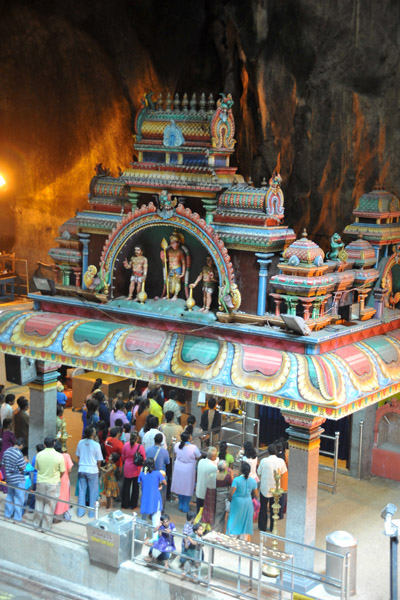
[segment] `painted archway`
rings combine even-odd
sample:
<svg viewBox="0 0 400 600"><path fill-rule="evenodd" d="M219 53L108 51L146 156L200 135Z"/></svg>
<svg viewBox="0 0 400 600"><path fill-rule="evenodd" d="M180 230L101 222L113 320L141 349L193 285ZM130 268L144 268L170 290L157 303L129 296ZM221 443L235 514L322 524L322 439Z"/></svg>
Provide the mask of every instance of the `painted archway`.
<svg viewBox="0 0 400 600"><path fill-rule="evenodd" d="M113 274L118 264L120 253L129 240L140 232L150 228L166 226L171 227L179 231L192 234L211 256L217 270L220 289L220 294L232 294L236 289L233 269L228 252L223 242L213 228L197 214L179 204L171 216L164 217L154 204L150 202L126 216L114 229L110 234L104 246L101 257L101 266L107 277L106 281L109 286L111 299L114 297Z"/></svg>

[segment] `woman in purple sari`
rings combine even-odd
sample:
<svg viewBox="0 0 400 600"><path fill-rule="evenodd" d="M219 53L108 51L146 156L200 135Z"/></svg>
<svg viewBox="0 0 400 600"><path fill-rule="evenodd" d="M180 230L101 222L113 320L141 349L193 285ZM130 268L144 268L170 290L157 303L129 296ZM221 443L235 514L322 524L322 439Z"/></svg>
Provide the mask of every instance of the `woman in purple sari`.
<svg viewBox="0 0 400 600"><path fill-rule="evenodd" d="M178 494L179 504L179 511L186 513L189 511L189 503L194 491L197 460L201 457L201 452L195 445L191 443L191 436L184 431L181 435L181 442L175 444L174 450L175 454L175 460L172 481L171 492Z"/></svg>

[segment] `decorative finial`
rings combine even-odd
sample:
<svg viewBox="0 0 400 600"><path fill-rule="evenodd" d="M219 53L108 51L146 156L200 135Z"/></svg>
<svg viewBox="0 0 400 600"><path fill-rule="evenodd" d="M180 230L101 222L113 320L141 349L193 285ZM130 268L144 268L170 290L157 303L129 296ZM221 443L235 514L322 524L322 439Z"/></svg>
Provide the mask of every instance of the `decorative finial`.
<svg viewBox="0 0 400 600"><path fill-rule="evenodd" d="M266 176L264 176L261 183L261 187L263 188L267 187L267 181L265 177Z"/></svg>
<svg viewBox="0 0 400 600"><path fill-rule="evenodd" d="M207 106L208 104L208 111L209 113L213 113L215 108L215 103L212 92L211 94L210 92L208 99Z"/></svg>
<svg viewBox="0 0 400 600"><path fill-rule="evenodd" d="M174 97L173 107L174 111L179 111L180 109L180 99L178 93L176 93Z"/></svg>
<svg viewBox="0 0 400 600"><path fill-rule="evenodd" d="M165 108L166 112L171 112L171 96L169 92L168 92L166 100L166 106Z"/></svg>
<svg viewBox="0 0 400 600"><path fill-rule="evenodd" d="M249 176L247 180L247 184L250 186L254 186L253 182L250 176Z"/></svg>
<svg viewBox="0 0 400 600"><path fill-rule="evenodd" d="M196 95L197 94L193 93L190 103L190 111L193 112L191 111L195 112L197 109L197 100Z"/></svg>
<svg viewBox="0 0 400 600"><path fill-rule="evenodd" d="M302 238L307 239L307 231L305 227L302 234Z"/></svg>
<svg viewBox="0 0 400 600"><path fill-rule="evenodd" d="M384 190L385 188L383 183L382 183L378 180L374 185L373 189L376 190Z"/></svg>
<svg viewBox="0 0 400 600"><path fill-rule="evenodd" d="M182 107L184 113L188 112L188 105L189 103L187 93L184 93L183 99L182 102Z"/></svg>
<svg viewBox="0 0 400 600"><path fill-rule="evenodd" d="M200 112L204 113L205 112L206 102L205 95L206 94L202 93L200 98L199 105Z"/></svg>
<svg viewBox="0 0 400 600"><path fill-rule="evenodd" d="M162 92L160 92L157 101L157 109L160 111L162 111L163 107L163 97Z"/></svg>

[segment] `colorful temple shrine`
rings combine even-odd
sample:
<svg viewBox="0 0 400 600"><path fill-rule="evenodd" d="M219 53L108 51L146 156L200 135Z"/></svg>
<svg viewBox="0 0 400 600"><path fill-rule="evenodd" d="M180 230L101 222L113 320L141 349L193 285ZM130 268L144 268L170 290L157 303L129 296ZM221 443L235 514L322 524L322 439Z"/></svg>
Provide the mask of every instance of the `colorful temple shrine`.
<svg viewBox="0 0 400 600"><path fill-rule="evenodd" d="M362 195L354 212L355 222L341 234L331 231L331 249L326 253L303 232L299 239L285 223L281 176L276 172L258 188L245 180L230 163L235 146L232 96L223 94L216 104L211 96L156 99L148 93L135 121L134 163L114 176L99 162L89 188L89 208L79 211L60 227L55 247L48 250L54 264L41 267L42 275L36 278L37 292L30 294L35 310L0 311L0 351L36 361L38 374L31 384L31 413L36 417L29 436L32 448L55 423L55 389L59 365L78 367L98 373L155 382L184 389L196 406L200 393L241 401L249 417L257 417L256 405L279 409L288 426L291 469L289 479L287 529L291 538L307 544L314 544L318 478L319 440L324 422L362 413L400 392L400 266L400 212L398 199L387 191L378 190ZM299 565L308 566L311 558L302 551L295 555ZM362 474L368 476L372 470L366 459Z"/></svg>
<svg viewBox="0 0 400 600"><path fill-rule="evenodd" d="M35 311L28 314L2 311L0 323L2 351L138 378L161 381L186 388L323 417L338 418L393 394L399 386L400 364L397 276L400 231L398 198L380 189L361 196L354 214L356 221L343 232L352 239L346 247L339 234L332 232L331 249L326 255L304 232L299 240L284 223L284 197L278 172L258 188L244 179L230 163L235 146L232 96L223 94L215 105L213 97L163 99L148 93L136 118L134 150L137 160L115 177L100 163L90 184L89 209L80 211L60 227L57 246L48 251L55 264L44 275L52 280L51 293L34 293Z"/></svg>

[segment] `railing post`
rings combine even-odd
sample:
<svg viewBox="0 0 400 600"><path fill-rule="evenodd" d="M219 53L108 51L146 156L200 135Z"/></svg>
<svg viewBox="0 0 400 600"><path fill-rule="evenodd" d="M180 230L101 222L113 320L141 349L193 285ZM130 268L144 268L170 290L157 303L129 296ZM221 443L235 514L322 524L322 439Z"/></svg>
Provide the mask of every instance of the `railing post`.
<svg viewBox="0 0 400 600"><path fill-rule="evenodd" d="M345 596L345 600L349 600L350 594L350 584L351 564L351 553L346 553L345 557L346 573L346 585Z"/></svg>
<svg viewBox="0 0 400 600"><path fill-rule="evenodd" d="M337 480L338 459L339 443L340 432L335 432L335 436L334 457L334 465L333 486L333 494L336 494Z"/></svg>
<svg viewBox="0 0 400 600"><path fill-rule="evenodd" d="M99 517L99 509L100 505L99 501L96 501L95 504L95 519L97 520Z"/></svg>
<svg viewBox="0 0 400 600"><path fill-rule="evenodd" d="M363 437L363 433L364 421L360 419L359 426L359 443L358 464L358 479L361 479L361 463L362 455Z"/></svg>
<svg viewBox="0 0 400 600"><path fill-rule="evenodd" d="M209 592L211 589L211 570L212 572L211 564L211 560L213 560L214 556L214 548L209 547L208 551L208 555L207 574L207 588Z"/></svg>
<svg viewBox="0 0 400 600"><path fill-rule="evenodd" d="M136 525L137 513L135 512L133 512L132 519L132 535L131 554L131 561L135 560L134 559L135 540L136 530Z"/></svg>

